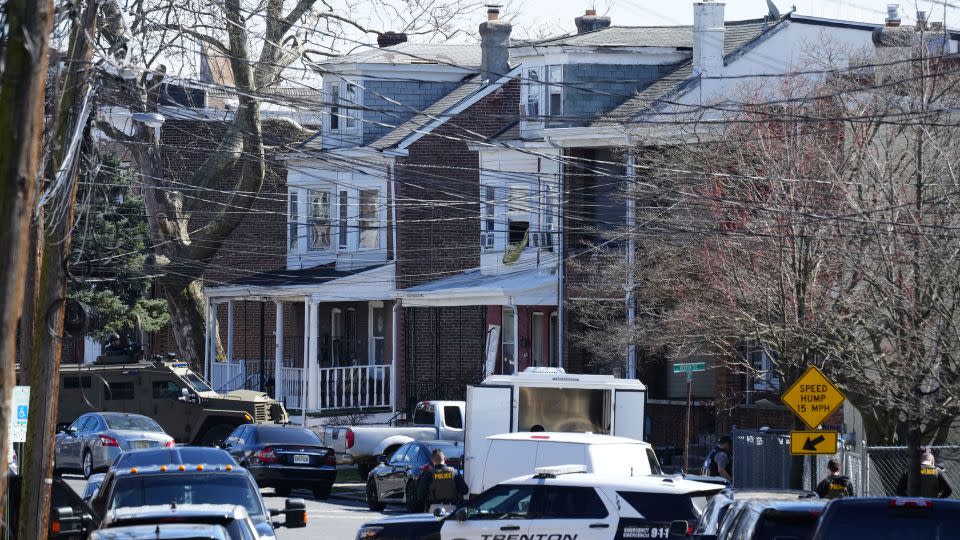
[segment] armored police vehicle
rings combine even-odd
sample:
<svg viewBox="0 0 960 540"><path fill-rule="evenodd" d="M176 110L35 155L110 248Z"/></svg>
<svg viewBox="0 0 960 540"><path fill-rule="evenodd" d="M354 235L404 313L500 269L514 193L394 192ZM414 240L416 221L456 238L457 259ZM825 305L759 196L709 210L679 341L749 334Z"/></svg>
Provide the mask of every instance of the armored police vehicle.
<svg viewBox="0 0 960 540"><path fill-rule="evenodd" d="M69 424L85 413L93 411L131 412L146 415L157 421L163 429L179 443L210 446L218 444L239 425L247 423L289 423L288 415L283 405L261 392L241 389L219 394L200 376L191 370L188 364L171 357L157 357L152 361L142 361L139 356L119 353L100 356L92 365L63 365L61 369L61 386L57 420L58 426Z"/></svg>

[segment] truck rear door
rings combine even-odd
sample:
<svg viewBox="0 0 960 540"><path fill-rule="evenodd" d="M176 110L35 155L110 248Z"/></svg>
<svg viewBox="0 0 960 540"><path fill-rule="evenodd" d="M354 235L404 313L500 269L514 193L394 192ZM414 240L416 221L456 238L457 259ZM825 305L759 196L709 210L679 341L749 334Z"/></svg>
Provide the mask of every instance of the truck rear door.
<svg viewBox="0 0 960 540"><path fill-rule="evenodd" d="M483 467L489 445L488 436L512 432L513 422L513 386L467 386L466 415L464 445L465 449L464 462L464 473L466 482L472 493L479 493L479 487L482 483Z"/></svg>
<svg viewBox="0 0 960 540"><path fill-rule="evenodd" d="M631 438L638 440L644 440L645 416L644 412L646 397L645 391L639 390L625 390L617 389L614 396L614 425L612 435Z"/></svg>
<svg viewBox="0 0 960 540"><path fill-rule="evenodd" d="M337 454L343 454L347 453L346 442L347 427L329 426L324 428L323 444L332 449Z"/></svg>

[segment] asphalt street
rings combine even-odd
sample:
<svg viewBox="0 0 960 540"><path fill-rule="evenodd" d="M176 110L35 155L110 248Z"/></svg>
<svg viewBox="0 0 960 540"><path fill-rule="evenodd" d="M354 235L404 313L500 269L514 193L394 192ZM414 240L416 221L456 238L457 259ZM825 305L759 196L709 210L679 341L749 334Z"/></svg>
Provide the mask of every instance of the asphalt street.
<svg viewBox="0 0 960 540"><path fill-rule="evenodd" d="M319 538L334 540L355 540L358 528L365 522L374 520L386 515L398 515L403 513L403 508L399 506L388 507L383 513L369 511L362 500L363 484L337 484L334 489L335 493L331 498L324 501L313 499L309 491L294 491L290 496L304 498L307 507L308 523L306 528L298 529L277 528L277 540L315 540ZM274 494L272 489L264 489L263 494L267 508L283 508L283 498ZM81 495L87 482L80 476L65 475L64 479Z"/></svg>

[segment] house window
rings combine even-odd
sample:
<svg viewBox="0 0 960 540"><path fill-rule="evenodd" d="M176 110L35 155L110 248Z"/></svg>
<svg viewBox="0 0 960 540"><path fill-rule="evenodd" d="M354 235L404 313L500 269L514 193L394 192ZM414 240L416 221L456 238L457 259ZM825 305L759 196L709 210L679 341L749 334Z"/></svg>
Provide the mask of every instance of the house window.
<svg viewBox="0 0 960 540"><path fill-rule="evenodd" d="M348 192L344 190L339 191L338 218L338 245L340 249L346 249L348 246L348 212L349 208L348 203Z"/></svg>
<svg viewBox="0 0 960 540"><path fill-rule="evenodd" d="M298 224L299 214L298 210L299 200L298 191L292 191L289 193L288 216L288 246L290 250L296 250L298 246Z"/></svg>
<svg viewBox="0 0 960 540"><path fill-rule="evenodd" d="M344 124L347 129L352 129L356 127L357 123L357 89L356 85L349 83L345 83L345 95L343 104L346 108L346 112L344 114Z"/></svg>
<svg viewBox="0 0 960 540"><path fill-rule="evenodd" d="M753 385L753 390L760 392L778 392L780 389L780 379L776 372L774 364L777 354L766 347L752 342L748 347L748 355L750 363L754 371Z"/></svg>
<svg viewBox="0 0 960 540"><path fill-rule="evenodd" d="M379 190L360 190L360 197L359 227L360 233L360 248L367 249L380 249L380 228L378 206Z"/></svg>
<svg viewBox="0 0 960 540"><path fill-rule="evenodd" d="M358 98L359 96L358 87L352 83L344 82L339 82L329 85L330 104L329 127L332 131L343 129L353 129L357 127L358 109L359 103Z"/></svg>
<svg viewBox="0 0 960 540"><path fill-rule="evenodd" d="M525 115L529 120L538 121L541 114L540 105L542 89L541 76L541 68L533 68L527 70L527 74Z"/></svg>
<svg viewBox="0 0 960 540"><path fill-rule="evenodd" d="M331 196L329 191L309 191L310 201L309 224L310 233L309 238L309 250L323 250L331 248Z"/></svg>
<svg viewBox="0 0 960 540"><path fill-rule="evenodd" d="M384 351L385 309L382 303L379 302L370 304L370 349L369 364L374 365L380 365L384 364Z"/></svg>
<svg viewBox="0 0 960 540"><path fill-rule="evenodd" d="M492 186L482 186L483 200L481 229L481 248L486 249L493 249L495 245L495 232L496 228L495 223L496 201L496 187Z"/></svg>
<svg viewBox="0 0 960 540"><path fill-rule="evenodd" d="M331 311L331 354L334 367L338 367L343 359L343 338L344 320L342 310L334 307Z"/></svg>
<svg viewBox="0 0 960 540"><path fill-rule="evenodd" d="M503 362L502 373L508 375L514 374L516 370L515 337L515 314L513 309L509 307L502 307L502 325L501 329L502 335L502 356Z"/></svg>
<svg viewBox="0 0 960 540"><path fill-rule="evenodd" d="M526 237L529 230L531 209L530 198L530 188L526 185L512 185L507 189L509 190L507 219L508 223L508 242L511 244L519 244L523 242Z"/></svg>
<svg viewBox="0 0 960 540"><path fill-rule="evenodd" d="M547 101L549 109L546 114L551 118L551 126L560 125L563 113L562 108L562 84L558 84L562 82L562 66L557 65L548 67L548 80L550 84L547 87Z"/></svg>
<svg viewBox="0 0 960 540"><path fill-rule="evenodd" d="M340 101L340 89L339 84L334 84L332 85L330 94L331 98L329 124L331 130L340 130L340 109L339 105Z"/></svg>
<svg viewBox="0 0 960 540"><path fill-rule="evenodd" d="M532 365L539 367L544 366L544 336L545 332L544 315L542 312L533 312L531 315L531 357Z"/></svg>
<svg viewBox="0 0 960 540"><path fill-rule="evenodd" d="M556 244L555 236L557 231L557 215L559 208L558 190L556 184L550 183L545 183L542 190L541 219L542 221L540 225L544 238L543 247L550 247Z"/></svg>
<svg viewBox="0 0 960 540"><path fill-rule="evenodd" d="M550 366L555 367L559 366L559 334L560 336L559 327L559 320L557 311L550 314L550 325L549 329L550 335L550 349L549 353L550 359Z"/></svg>

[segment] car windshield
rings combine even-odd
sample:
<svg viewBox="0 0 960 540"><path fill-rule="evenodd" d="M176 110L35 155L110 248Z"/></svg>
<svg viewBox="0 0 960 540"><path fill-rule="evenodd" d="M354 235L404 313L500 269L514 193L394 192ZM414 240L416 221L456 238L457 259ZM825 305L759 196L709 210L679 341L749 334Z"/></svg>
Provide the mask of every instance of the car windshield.
<svg viewBox="0 0 960 540"><path fill-rule="evenodd" d="M264 444L290 444L313 445L320 445L322 444L318 436L310 430L299 428L273 427L257 429L257 437L260 442Z"/></svg>
<svg viewBox="0 0 960 540"><path fill-rule="evenodd" d="M120 416L104 415L104 419L110 429L117 430L126 430L156 432L163 432L162 428L154 421L149 418L141 416Z"/></svg>
<svg viewBox="0 0 960 540"><path fill-rule="evenodd" d="M910 508L896 509L885 506L879 507L852 506L832 515L830 520L822 525L825 538L894 538L898 540L935 540L955 538L960 527L960 513L951 508L938 511L934 500L934 509L918 509Z"/></svg>
<svg viewBox="0 0 960 540"><path fill-rule="evenodd" d="M108 505L109 510L147 505L190 504L226 504L243 506L253 519L263 518L265 514L258 491L246 476L234 474L184 474L162 475L126 476L117 480Z"/></svg>
<svg viewBox="0 0 960 540"><path fill-rule="evenodd" d="M211 392L213 391L207 382L191 371L187 370L182 376L196 392Z"/></svg>

